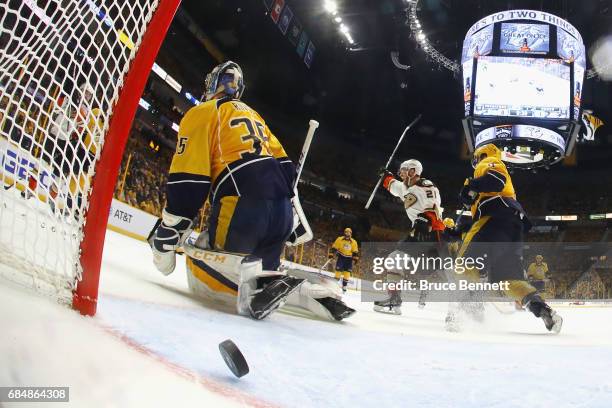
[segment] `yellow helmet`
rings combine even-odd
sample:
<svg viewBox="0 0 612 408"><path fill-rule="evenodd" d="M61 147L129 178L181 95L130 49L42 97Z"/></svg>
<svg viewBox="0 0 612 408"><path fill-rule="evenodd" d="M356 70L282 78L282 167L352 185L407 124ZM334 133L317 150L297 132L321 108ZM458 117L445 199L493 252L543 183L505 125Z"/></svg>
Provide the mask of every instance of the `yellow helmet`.
<svg viewBox="0 0 612 408"><path fill-rule="evenodd" d="M448 218L444 218L443 223L444 224L446 228L453 228L455 227L455 223L453 219L446 217Z"/></svg>
<svg viewBox="0 0 612 408"><path fill-rule="evenodd" d="M501 160L501 151L495 144L490 143L479 147L475 151L474 150L472 164L474 168L481 160L487 158L494 157Z"/></svg>
<svg viewBox="0 0 612 408"><path fill-rule="evenodd" d="M348 227L344 229L344 230L345 235L348 231L349 234L352 234L352 229Z"/></svg>

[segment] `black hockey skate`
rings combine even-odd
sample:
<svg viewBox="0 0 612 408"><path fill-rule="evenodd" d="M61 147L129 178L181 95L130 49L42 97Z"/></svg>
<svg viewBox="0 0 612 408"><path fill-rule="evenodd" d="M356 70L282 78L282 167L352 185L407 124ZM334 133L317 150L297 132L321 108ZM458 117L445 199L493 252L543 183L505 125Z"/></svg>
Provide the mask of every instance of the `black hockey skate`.
<svg viewBox="0 0 612 408"><path fill-rule="evenodd" d="M344 319L349 317L357 311L349 307L341 300L330 297L323 298L317 299L316 300L327 309L336 321L340 321Z"/></svg>
<svg viewBox="0 0 612 408"><path fill-rule="evenodd" d="M374 304L373 310L377 312L401 315L401 306L402 302L401 298L394 296L386 300L380 301L375 301Z"/></svg>
<svg viewBox="0 0 612 408"><path fill-rule="evenodd" d="M557 314L537 293L530 295L529 294L523 302L528 310L532 312L537 317L541 318L544 322L546 329L555 333L558 334L562 327L563 321L562 317Z"/></svg>
<svg viewBox="0 0 612 408"><path fill-rule="evenodd" d="M287 297L298 288L305 280L289 276L285 276L274 280L267 285L262 291L253 296L249 305L249 311L252 317L258 320L264 319L266 317L272 312L284 304Z"/></svg>

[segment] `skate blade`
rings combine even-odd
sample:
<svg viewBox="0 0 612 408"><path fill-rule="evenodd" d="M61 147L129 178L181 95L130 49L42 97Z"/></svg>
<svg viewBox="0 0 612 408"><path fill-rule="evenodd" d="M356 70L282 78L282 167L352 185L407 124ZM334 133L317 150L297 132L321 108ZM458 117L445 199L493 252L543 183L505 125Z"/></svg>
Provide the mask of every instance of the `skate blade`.
<svg viewBox="0 0 612 408"><path fill-rule="evenodd" d="M378 306L375 305L373 308L374 311L382 313L389 314L401 315L402 313L400 308L396 308L390 309L388 307L384 307Z"/></svg>

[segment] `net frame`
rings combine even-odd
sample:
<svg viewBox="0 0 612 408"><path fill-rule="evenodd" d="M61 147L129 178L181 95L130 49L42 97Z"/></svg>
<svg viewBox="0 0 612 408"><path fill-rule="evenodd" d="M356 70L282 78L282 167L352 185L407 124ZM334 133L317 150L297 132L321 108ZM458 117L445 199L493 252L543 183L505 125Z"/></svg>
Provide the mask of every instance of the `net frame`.
<svg viewBox="0 0 612 408"><path fill-rule="evenodd" d="M78 244L78 262L75 266L74 281L67 283L72 292L72 306L82 314L92 316L96 312L100 272L105 234L112 196L128 134L137 109L139 100L156 56L181 0L137 0L114 6L126 18L144 18L144 32L131 44L130 35L118 32L116 37L130 47L125 76L119 78L115 92L107 106L98 106L105 117L98 130L104 135L95 147L95 156L85 184L84 203L78 206L83 213L81 222L68 233ZM92 12L103 13L104 8L97 5L98 0L24 0L23 5L31 8L36 17L27 17L39 25L51 18L43 13L50 4L66 8L86 5ZM13 54L7 52L0 59L0 74L6 73L10 68L27 65L28 60L18 56L13 48ZM43 149L38 136L45 137L53 123L38 128L39 123L34 123L35 131L31 141L34 148ZM78 99L85 101L86 88L78 90L76 78L72 78ZM135 17L131 15L135 8L144 4L147 14ZM25 191L38 195L38 187L30 185ZM106 0L106 11L113 7L115 0ZM35 179L39 185L41 173L34 177L28 174L26 180ZM11 94L10 98L27 98L25 91L20 95ZM26 126L22 123L18 126L24 135ZM6 95L12 90L5 87L0 89ZM46 111L46 122L52 121L51 115ZM48 58L45 63L51 64L58 62ZM53 43L39 45L53 48ZM4 17L0 12L0 22L4 22ZM9 39L19 45L14 37ZM41 108L38 114L45 116ZM9 109L4 112L5 120ZM4 186L4 172L1 178ZM78 102L73 108L79 109ZM47 55L42 47L42 55ZM48 95L54 100L56 95ZM11 126L16 121L11 118ZM90 140L94 139L92 130ZM51 189L47 191L49 199ZM28 213L24 218L28 222ZM78 64L72 59L71 64ZM42 28L34 27L36 31ZM59 286L65 283L57 282Z"/></svg>

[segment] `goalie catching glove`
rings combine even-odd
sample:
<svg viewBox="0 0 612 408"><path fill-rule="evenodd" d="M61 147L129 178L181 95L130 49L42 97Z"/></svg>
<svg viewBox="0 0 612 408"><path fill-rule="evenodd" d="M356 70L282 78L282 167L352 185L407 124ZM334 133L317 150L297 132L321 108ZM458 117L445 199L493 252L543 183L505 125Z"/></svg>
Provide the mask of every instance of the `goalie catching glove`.
<svg viewBox="0 0 612 408"><path fill-rule="evenodd" d="M157 269L164 275L168 275L174 271L176 263L175 260L175 251L182 246L184 242L191 232L192 221L184 217L171 214L164 209L162 214L162 218L154 228L148 240L153 252L153 261Z"/></svg>

